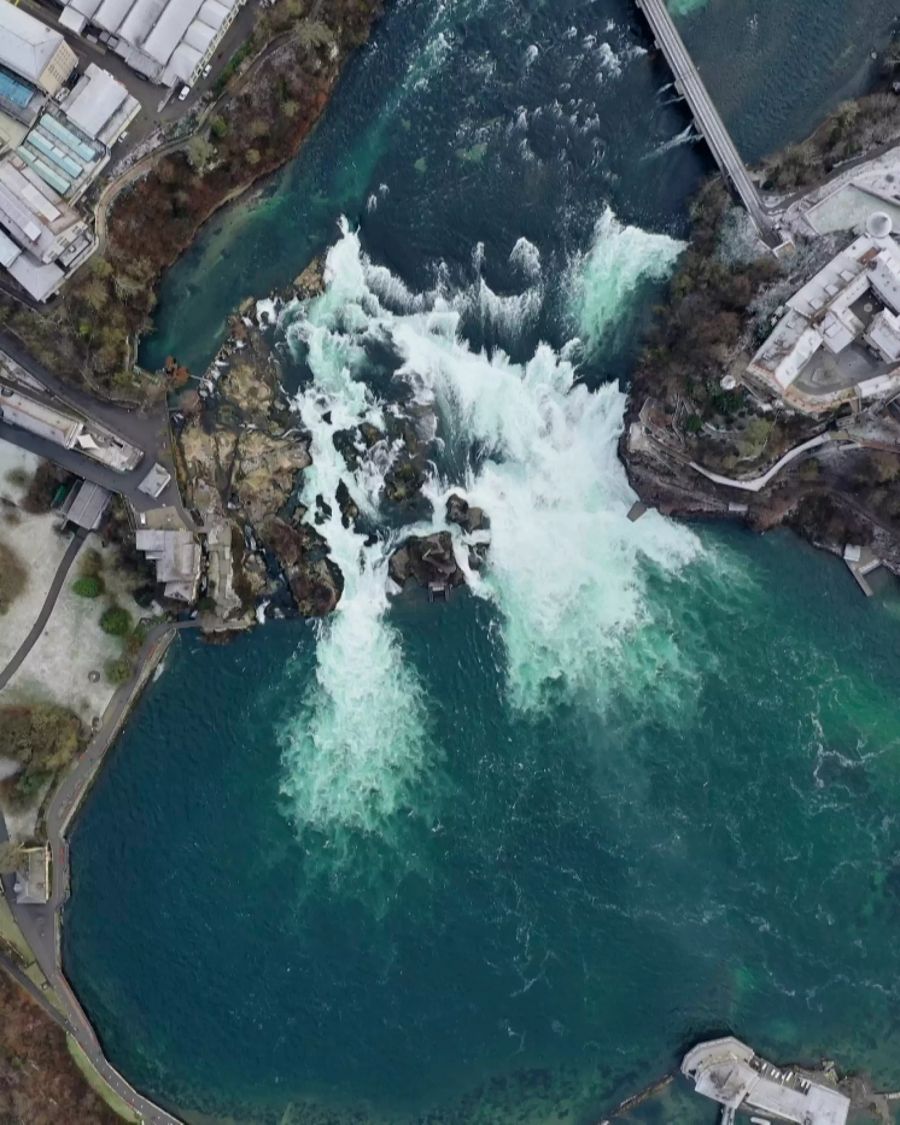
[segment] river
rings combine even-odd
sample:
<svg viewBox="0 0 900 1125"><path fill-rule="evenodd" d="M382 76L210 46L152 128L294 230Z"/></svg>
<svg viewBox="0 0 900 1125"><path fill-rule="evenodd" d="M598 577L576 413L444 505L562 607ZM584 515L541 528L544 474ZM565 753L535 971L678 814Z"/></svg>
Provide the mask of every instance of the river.
<svg viewBox="0 0 900 1125"><path fill-rule="evenodd" d="M226 313L242 298L287 283L316 252L328 250L328 292L283 314L279 330L299 421L314 435L306 500L345 484L379 536L373 543L331 518L323 529L348 582L339 612L325 626L277 621L223 649L182 639L104 769L72 834L73 893L64 928L66 966L113 1062L139 1087L192 1122L437 1122L593 1124L615 1103L672 1067L693 1039L728 1028L779 1059L834 1057L899 1086L900 728L893 696L900 664L896 594L865 602L843 566L781 534L760 539L734 529L679 526L651 513L634 525L626 519L632 497L616 454L627 376L647 316L682 247L689 198L711 166L626 0L396 0L299 158L248 202L221 215L167 278L146 365L172 351L198 371L212 358ZM757 0L674 0L686 36L744 152L751 159L804 133L827 108L870 81L869 52L887 41L891 0ZM397 381L437 415L440 443L427 489L438 511L450 490L462 489L492 517L490 566L446 606L386 593L387 524L378 498L385 465L369 462L349 478L330 438L351 419L382 420ZM712 1122L714 1110L678 1087L634 1119Z"/></svg>

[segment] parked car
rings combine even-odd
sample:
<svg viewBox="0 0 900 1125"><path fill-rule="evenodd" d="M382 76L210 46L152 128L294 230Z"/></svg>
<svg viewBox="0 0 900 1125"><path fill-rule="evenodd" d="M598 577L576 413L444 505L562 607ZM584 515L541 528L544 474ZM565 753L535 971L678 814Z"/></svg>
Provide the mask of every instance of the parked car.
<svg viewBox="0 0 900 1125"><path fill-rule="evenodd" d="M202 77L206 78L210 75L212 68L212 64L207 64L204 68L202 72Z"/></svg>
<svg viewBox="0 0 900 1125"><path fill-rule="evenodd" d="M178 96L178 100L183 101L187 98L191 91L191 87L188 85L184 85L181 90Z"/></svg>

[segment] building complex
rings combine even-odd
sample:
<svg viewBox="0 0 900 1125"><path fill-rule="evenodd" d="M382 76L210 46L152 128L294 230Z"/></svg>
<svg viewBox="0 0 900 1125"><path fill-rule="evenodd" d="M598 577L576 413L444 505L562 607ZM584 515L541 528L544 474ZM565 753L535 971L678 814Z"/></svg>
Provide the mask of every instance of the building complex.
<svg viewBox="0 0 900 1125"><path fill-rule="evenodd" d="M107 44L135 71L155 83L171 87L181 83L192 84L203 70L245 0L64 0L64 9L59 21L63 26L79 34L92 29L103 35Z"/></svg>
<svg viewBox="0 0 900 1125"><path fill-rule="evenodd" d="M67 276L88 258L97 245L90 225L74 206L110 159L110 149L140 110L140 104L113 76L92 62L79 76L76 56L60 33L6 0L0 0L0 264L32 299L44 302L58 290Z"/></svg>
<svg viewBox="0 0 900 1125"><path fill-rule="evenodd" d="M827 412L844 403L856 404L900 391L900 246L892 234L892 220L886 212L874 211L868 218L865 231L787 301L783 315L748 367L748 380L807 414Z"/></svg>

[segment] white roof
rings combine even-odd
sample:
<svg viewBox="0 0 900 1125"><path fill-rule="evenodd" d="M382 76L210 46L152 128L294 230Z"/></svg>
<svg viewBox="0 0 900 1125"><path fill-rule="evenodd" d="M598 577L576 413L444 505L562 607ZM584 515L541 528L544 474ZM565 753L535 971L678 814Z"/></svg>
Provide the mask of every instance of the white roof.
<svg viewBox="0 0 900 1125"><path fill-rule="evenodd" d="M0 266L8 268L22 252L21 248L14 242L0 229Z"/></svg>
<svg viewBox="0 0 900 1125"><path fill-rule="evenodd" d="M120 38L121 42L116 51L132 67L156 80L172 85L179 80L190 82L197 67L220 32L229 16L244 0L63 0L69 10L73 10Z"/></svg>
<svg viewBox="0 0 900 1125"><path fill-rule="evenodd" d="M883 250L879 255L874 265L870 270L870 278L872 286L884 302L892 308L894 312L900 312L900 254L895 243L891 240L889 249Z"/></svg>
<svg viewBox="0 0 900 1125"><path fill-rule="evenodd" d="M8 68L36 84L59 47L64 42L62 34L5 0L0 0L0 61Z"/></svg>
<svg viewBox="0 0 900 1125"><path fill-rule="evenodd" d="M127 89L107 71L92 62L73 90L62 104L63 110L72 123L92 138L97 138L105 125L129 97Z"/></svg>

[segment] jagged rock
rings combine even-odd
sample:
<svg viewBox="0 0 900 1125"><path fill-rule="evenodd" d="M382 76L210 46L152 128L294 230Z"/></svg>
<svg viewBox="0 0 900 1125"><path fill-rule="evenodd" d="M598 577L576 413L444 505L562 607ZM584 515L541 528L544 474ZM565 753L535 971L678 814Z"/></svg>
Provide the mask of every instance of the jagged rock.
<svg viewBox="0 0 900 1125"><path fill-rule="evenodd" d="M219 381L219 394L234 404L246 418L262 419L268 416L273 404L277 382L274 372L265 361L248 352L236 354L227 373L222 375Z"/></svg>
<svg viewBox="0 0 900 1125"><path fill-rule="evenodd" d="M376 427L370 423L364 421L358 427L336 431L332 438L335 448L341 455L350 472L354 472L359 466L361 453L359 448L360 444L367 450L373 448L379 441L383 440L385 435Z"/></svg>
<svg viewBox="0 0 900 1125"><path fill-rule="evenodd" d="M424 471L411 460L402 458L394 464L385 477L384 488L387 499L394 503L405 504L416 498L426 479Z"/></svg>
<svg viewBox="0 0 900 1125"><path fill-rule="evenodd" d="M294 490L297 474L312 463L306 444L293 438L284 439L256 430L240 433L235 457L234 486L239 502L249 521L255 526L260 526L267 518L276 514L286 505Z"/></svg>
<svg viewBox="0 0 900 1125"><path fill-rule="evenodd" d="M354 524L360 513L358 507L352 498L348 488L342 479L338 485L336 491L336 497L342 517L343 527L348 528Z"/></svg>
<svg viewBox="0 0 900 1125"><path fill-rule="evenodd" d="M294 280L293 286L298 297L303 300L318 296L325 290L324 271L325 259L321 256L312 261Z"/></svg>
<svg viewBox="0 0 900 1125"><path fill-rule="evenodd" d="M465 583L464 572L459 568L454 555L452 538L449 532L440 532L426 537L410 536L393 554L389 563L389 576L402 588L411 578L426 588L435 583L452 588Z"/></svg>
<svg viewBox="0 0 900 1125"><path fill-rule="evenodd" d="M456 494L452 494L447 500L446 511L446 518L448 522L462 526L469 534L481 530L486 530L491 525L482 508L470 506L465 499Z"/></svg>
<svg viewBox="0 0 900 1125"><path fill-rule="evenodd" d="M327 543L309 524L295 527L278 518L273 518L262 529L261 534L281 566L300 613L306 617L324 617L335 609L343 592L343 576L337 566L327 555Z"/></svg>

